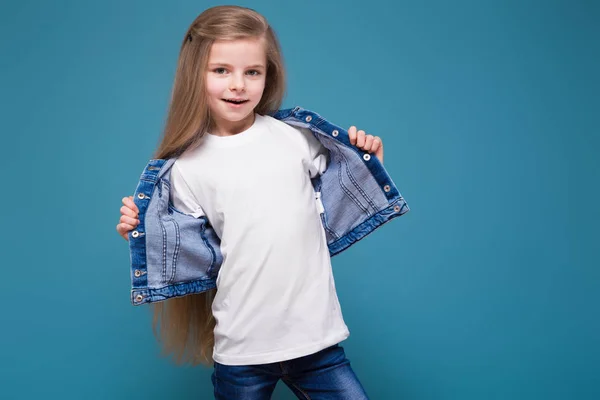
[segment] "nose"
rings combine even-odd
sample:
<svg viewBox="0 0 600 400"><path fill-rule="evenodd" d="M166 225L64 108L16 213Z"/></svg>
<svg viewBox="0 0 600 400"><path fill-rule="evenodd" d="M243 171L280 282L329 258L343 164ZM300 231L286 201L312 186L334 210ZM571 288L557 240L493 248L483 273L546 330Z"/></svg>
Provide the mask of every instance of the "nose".
<svg viewBox="0 0 600 400"><path fill-rule="evenodd" d="M230 83L230 90L233 91L244 91L245 89L245 81L243 76L239 74L232 74L231 80Z"/></svg>

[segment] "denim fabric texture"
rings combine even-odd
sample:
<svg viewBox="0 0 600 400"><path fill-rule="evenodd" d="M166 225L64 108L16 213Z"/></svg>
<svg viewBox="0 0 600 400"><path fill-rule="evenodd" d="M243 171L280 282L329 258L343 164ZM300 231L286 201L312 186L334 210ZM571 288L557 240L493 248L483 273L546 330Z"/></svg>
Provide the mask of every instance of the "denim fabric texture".
<svg viewBox="0 0 600 400"><path fill-rule="evenodd" d="M143 171L134 194L134 200L139 210L139 225L129 233L129 243L131 267L131 301L134 306L164 300L169 298L202 292L216 287L216 278L222 262L219 238L205 217L198 218L184 214L174 208L170 200L170 169L176 159L150 159ZM377 158L351 144L346 130L329 122L316 113L299 107L277 111L272 117L291 125L310 129L318 140L329 150L330 156L328 167L322 175L312 179L316 200L322 204L321 220L325 230L330 255L335 256L385 223L410 211L407 204L389 175Z"/></svg>
<svg viewBox="0 0 600 400"><path fill-rule="evenodd" d="M237 366L228 366L216 363L211 377L214 389L215 399L220 400L242 399L249 400L269 400L280 378L299 399L314 400L359 400L368 399L364 389L353 371L342 347L337 344L313 354L280 362L259 365Z"/></svg>

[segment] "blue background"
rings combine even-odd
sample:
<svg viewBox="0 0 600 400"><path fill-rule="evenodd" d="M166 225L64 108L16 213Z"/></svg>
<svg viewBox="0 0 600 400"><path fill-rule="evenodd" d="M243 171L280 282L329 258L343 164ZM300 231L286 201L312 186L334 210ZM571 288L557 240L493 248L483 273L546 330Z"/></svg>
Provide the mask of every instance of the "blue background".
<svg viewBox="0 0 600 400"><path fill-rule="evenodd" d="M336 283L351 337L344 344L352 364L372 399L600 399L600 348L599 177L600 7L597 1L444 1L292 2L258 1L240 3L265 14L280 36L290 79L285 107L301 105L344 127L355 125L385 140L385 165L412 209L333 260ZM180 41L195 16L217 2L187 1L12 1L0 5L1 136L4 176L2 184L2 277L0 287L2 301L0 385L3 399L30 399L47 396L65 399L211 399L210 369L175 366L160 355L150 327L150 308L130 306L128 245L115 231L122 197L133 193L139 174L155 149L166 112ZM274 399L292 399L287 389L279 384Z"/></svg>

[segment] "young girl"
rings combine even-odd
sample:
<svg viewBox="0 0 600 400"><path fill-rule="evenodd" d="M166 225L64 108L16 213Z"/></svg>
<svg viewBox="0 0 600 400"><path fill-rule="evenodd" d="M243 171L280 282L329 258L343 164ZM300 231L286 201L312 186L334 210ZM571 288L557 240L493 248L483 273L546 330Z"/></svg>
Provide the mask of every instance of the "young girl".
<svg viewBox="0 0 600 400"><path fill-rule="evenodd" d="M278 41L264 17L252 10L234 6L219 6L204 11L191 25L182 44L165 131L156 156L143 173L136 193L139 209L131 197L125 197L117 230L131 244L134 287L133 303L151 302L154 308L154 326L160 324L160 335L166 351L174 353L178 361L214 363L212 379L216 399L269 399L279 378L301 399L363 399L367 397L339 344L350 335L341 314L332 274L330 258L387 221L409 210L381 165L370 160L369 152L383 162L382 140L351 127L346 134L315 114L298 108L273 116L280 106L285 90L285 76ZM360 162L364 178L348 175L362 195L344 188L345 195L354 198L343 207L357 207L366 219L346 235L337 234L334 214L327 224L325 209L334 207L315 196L316 187L329 187L325 177L333 157L347 159L338 168ZM201 279L191 278L193 273L174 263L177 257L193 265L202 247L210 257ZM186 232L182 217L205 222ZM156 212L159 197L168 199L162 217ZM362 179L378 185L367 191L356 182ZM328 138L317 138L312 130L330 133ZM341 173L332 178L337 186L344 179ZM338 220L347 224L347 208ZM153 261L162 272L152 272ZM161 282L148 290L152 280ZM176 234L165 240L172 228Z"/></svg>

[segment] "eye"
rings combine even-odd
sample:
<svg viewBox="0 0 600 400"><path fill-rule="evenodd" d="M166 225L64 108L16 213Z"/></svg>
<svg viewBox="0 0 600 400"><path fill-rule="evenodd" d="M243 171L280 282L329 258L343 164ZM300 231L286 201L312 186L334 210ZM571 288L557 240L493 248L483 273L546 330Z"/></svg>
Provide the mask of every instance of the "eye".
<svg viewBox="0 0 600 400"><path fill-rule="evenodd" d="M220 67L215 69L212 71L218 74L222 74L226 72L226 70L227 69Z"/></svg>
<svg viewBox="0 0 600 400"><path fill-rule="evenodd" d="M248 73L249 74L252 76L256 76L260 75L260 71L256 70L249 70Z"/></svg>

